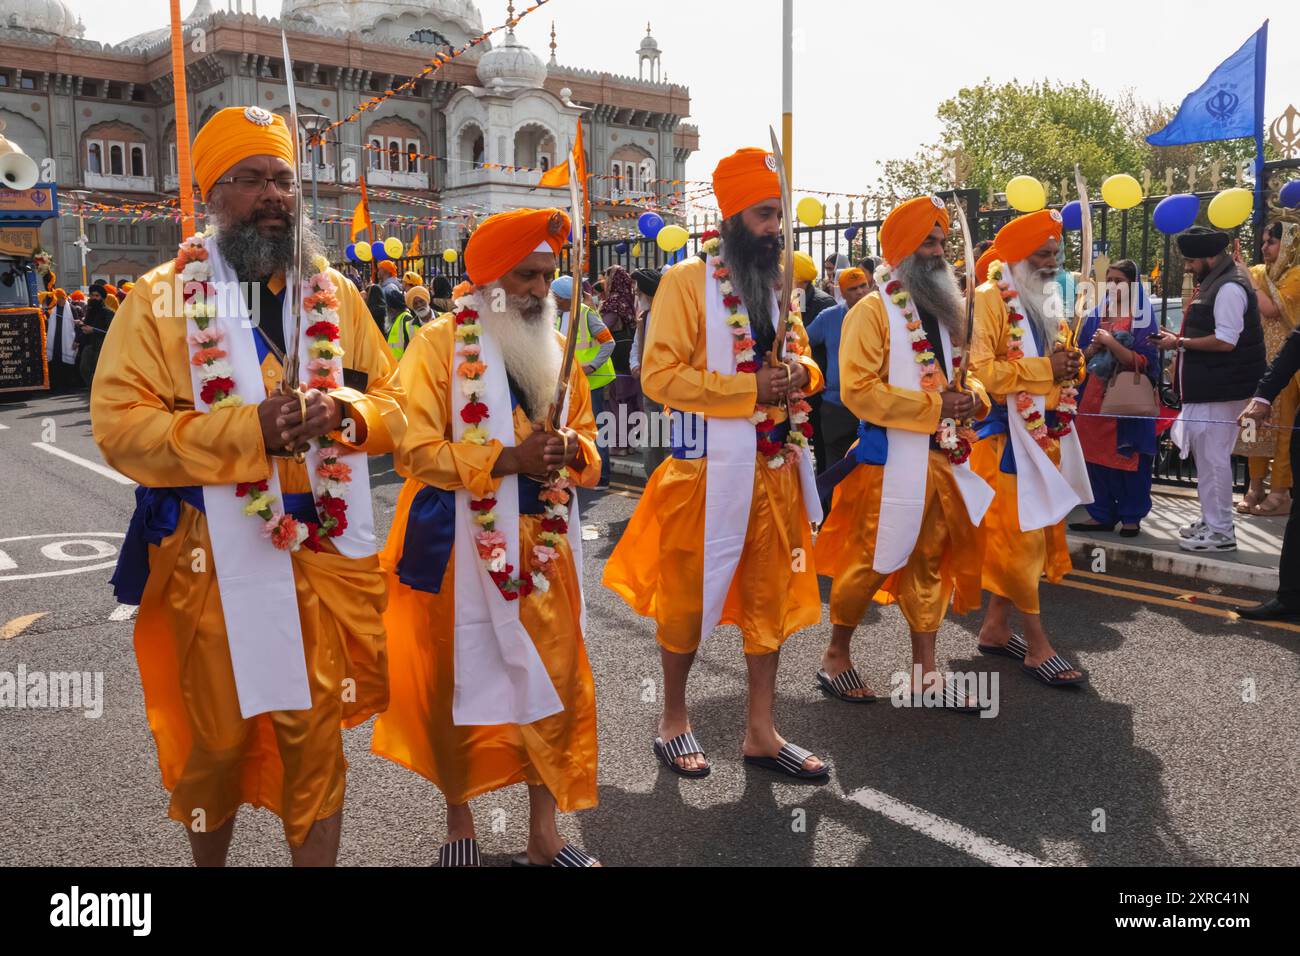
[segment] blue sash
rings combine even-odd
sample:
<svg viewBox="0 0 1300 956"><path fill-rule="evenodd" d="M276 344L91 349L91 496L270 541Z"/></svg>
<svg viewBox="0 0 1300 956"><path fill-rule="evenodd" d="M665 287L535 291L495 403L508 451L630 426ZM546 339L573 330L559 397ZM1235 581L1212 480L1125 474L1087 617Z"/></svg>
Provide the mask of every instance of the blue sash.
<svg viewBox="0 0 1300 956"><path fill-rule="evenodd" d="M178 525L182 503L187 504L201 512L205 511L201 486L153 488L139 486L136 490L136 504L111 582L116 599L122 604L139 605L149 576L148 546L160 544L174 533ZM313 495L308 492L282 495L286 512L303 522L318 522Z"/></svg>

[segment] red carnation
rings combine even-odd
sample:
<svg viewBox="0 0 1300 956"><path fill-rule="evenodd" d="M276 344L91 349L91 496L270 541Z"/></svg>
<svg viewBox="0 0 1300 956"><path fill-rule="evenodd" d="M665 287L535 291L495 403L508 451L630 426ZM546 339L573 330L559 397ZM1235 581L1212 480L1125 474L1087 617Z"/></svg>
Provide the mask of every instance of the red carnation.
<svg viewBox="0 0 1300 956"><path fill-rule="evenodd" d="M319 553L324 550L319 538L319 525L315 522L306 522L306 526L308 533L302 545L312 552Z"/></svg>
<svg viewBox="0 0 1300 956"><path fill-rule="evenodd" d="M805 422L798 426L801 433L806 437L811 438L814 432L812 425L808 422Z"/></svg>
<svg viewBox="0 0 1300 956"><path fill-rule="evenodd" d="M237 497L245 497L249 492L253 490L265 493L268 489L268 482L265 480L254 482L245 482L237 483L236 492Z"/></svg>
<svg viewBox="0 0 1300 956"><path fill-rule="evenodd" d="M931 348L928 340L923 339L911 343L913 351L919 353L927 351Z"/></svg>
<svg viewBox="0 0 1300 956"><path fill-rule="evenodd" d="M324 512L327 516L339 519L343 518L347 510L347 504L345 499L331 496L321 496L317 501L318 510Z"/></svg>
<svg viewBox="0 0 1300 956"><path fill-rule="evenodd" d="M207 404L213 404L218 398L218 394L225 396L234 391L235 385L234 381L226 376L211 379L204 383L200 396L202 401Z"/></svg>
<svg viewBox="0 0 1300 956"><path fill-rule="evenodd" d="M728 295L723 298L724 307L730 308L737 308L741 305L742 301L741 297L734 295Z"/></svg>
<svg viewBox="0 0 1300 956"><path fill-rule="evenodd" d="M541 523L542 530L546 532L561 533L567 533L567 525L563 518L544 518Z"/></svg>
<svg viewBox="0 0 1300 956"><path fill-rule="evenodd" d="M720 232L715 229L705 231L700 238L700 242L707 242L715 238L720 238Z"/></svg>
<svg viewBox="0 0 1300 956"><path fill-rule="evenodd" d="M523 597L527 597L533 592L534 588L531 578L527 576L519 580L519 594Z"/></svg>
<svg viewBox="0 0 1300 956"><path fill-rule="evenodd" d="M765 439L759 439L757 443L757 450L759 454L767 458L775 457L781 454L783 447L781 443Z"/></svg>
<svg viewBox="0 0 1300 956"><path fill-rule="evenodd" d="M310 337L317 338L326 338L332 341L339 339L339 332L338 327L333 323L324 321L320 321L311 325L305 330L305 334Z"/></svg>
<svg viewBox="0 0 1300 956"><path fill-rule="evenodd" d="M477 424L488 417L488 408L484 403L476 402L470 402L461 410L461 418L467 423L472 425Z"/></svg>
<svg viewBox="0 0 1300 956"><path fill-rule="evenodd" d="M471 511L478 512L486 512L491 510L496 506L497 502L496 498L489 497L484 499L472 500L470 504Z"/></svg>
<svg viewBox="0 0 1300 956"><path fill-rule="evenodd" d="M478 318L479 314L475 311L471 309L465 309L455 314L455 320L458 325L466 324Z"/></svg>
<svg viewBox="0 0 1300 956"><path fill-rule="evenodd" d="M752 360L751 361L739 362L737 365L737 373L756 373L759 367L759 362Z"/></svg>
<svg viewBox="0 0 1300 956"><path fill-rule="evenodd" d="M308 388L323 391L329 391L338 388L338 384L332 376L318 376L309 380L308 384Z"/></svg>
<svg viewBox="0 0 1300 956"><path fill-rule="evenodd" d="M901 290L902 286L900 280L895 279L888 283L885 289L886 294L891 296Z"/></svg>

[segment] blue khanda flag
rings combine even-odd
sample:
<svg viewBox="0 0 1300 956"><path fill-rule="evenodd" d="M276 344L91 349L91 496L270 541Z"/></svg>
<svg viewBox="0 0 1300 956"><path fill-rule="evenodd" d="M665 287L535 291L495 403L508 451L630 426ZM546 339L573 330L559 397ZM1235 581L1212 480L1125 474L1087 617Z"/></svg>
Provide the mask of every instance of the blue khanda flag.
<svg viewBox="0 0 1300 956"><path fill-rule="evenodd" d="M1164 128L1146 138L1154 146L1168 146L1245 137L1257 137L1262 129L1268 20L1259 30L1230 57L1217 67L1203 84L1184 99L1176 115Z"/></svg>

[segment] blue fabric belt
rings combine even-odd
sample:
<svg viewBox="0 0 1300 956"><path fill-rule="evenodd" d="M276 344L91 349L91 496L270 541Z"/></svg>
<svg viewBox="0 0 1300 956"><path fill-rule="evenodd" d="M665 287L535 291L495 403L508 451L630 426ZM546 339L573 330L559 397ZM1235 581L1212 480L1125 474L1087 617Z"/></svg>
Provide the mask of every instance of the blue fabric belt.
<svg viewBox="0 0 1300 956"><path fill-rule="evenodd" d="M139 605L149 576L148 546L160 544L174 533L178 525L182 504L188 504L200 512L205 512L201 486L150 488L141 486L136 489L136 504L111 582L116 599L122 604ZM286 512L304 523L319 521L312 493L284 494L283 500Z"/></svg>
<svg viewBox="0 0 1300 956"><path fill-rule="evenodd" d="M409 588L427 593L440 593L455 541L455 492L427 485L417 492L409 510L403 545L403 555L396 568L399 580ZM541 484L532 478L518 475L519 515L543 515L546 505L540 500Z"/></svg>

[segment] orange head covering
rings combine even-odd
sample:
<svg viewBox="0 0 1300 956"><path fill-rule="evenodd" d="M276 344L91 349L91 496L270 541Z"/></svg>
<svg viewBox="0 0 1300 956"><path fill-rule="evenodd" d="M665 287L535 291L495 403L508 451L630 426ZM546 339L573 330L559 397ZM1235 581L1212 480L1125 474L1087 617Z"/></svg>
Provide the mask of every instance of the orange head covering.
<svg viewBox="0 0 1300 956"><path fill-rule="evenodd" d="M896 266L916 251L936 226L940 226L946 236L949 229L949 215L943 202L937 196L927 195L909 200L892 210L882 224L879 235L882 253L887 262Z"/></svg>
<svg viewBox="0 0 1300 956"><path fill-rule="evenodd" d="M121 296L124 296L128 294L134 286L133 282L128 281L120 284L119 288Z"/></svg>
<svg viewBox="0 0 1300 956"><path fill-rule="evenodd" d="M119 300L115 294L109 293L105 299L105 305L110 311L115 312L119 309L120 305Z"/></svg>
<svg viewBox="0 0 1300 956"><path fill-rule="evenodd" d="M395 264L390 260L384 260L378 263L378 271L387 276L396 276L397 268Z"/></svg>
<svg viewBox="0 0 1300 956"><path fill-rule="evenodd" d="M999 252L998 258L1010 263L1023 260L1040 248L1051 238L1061 240L1063 224L1061 215L1057 210L1045 209L1017 217L1006 224L998 233L995 239L995 247Z"/></svg>
<svg viewBox="0 0 1300 956"><path fill-rule="evenodd" d="M419 273L412 270L404 273L403 278L403 285L407 288L413 288L422 285L422 278Z"/></svg>
<svg viewBox="0 0 1300 956"><path fill-rule="evenodd" d="M847 291L849 289L867 282L868 278L866 272L859 268L854 267L843 270L839 273L837 281L841 292Z"/></svg>
<svg viewBox="0 0 1300 956"><path fill-rule="evenodd" d="M86 296L80 289L78 289L66 295L73 301L81 302L85 300ZM64 290L56 289L56 296Z"/></svg>
<svg viewBox="0 0 1300 956"><path fill-rule="evenodd" d="M713 172L713 187L722 216L729 218L762 201L780 198L781 192L775 157L762 149L746 147L721 160Z"/></svg>
<svg viewBox="0 0 1300 956"><path fill-rule="evenodd" d="M994 261L997 261L1002 256L995 245L986 250L979 258L976 264L974 276L976 285L982 285L987 281L989 270Z"/></svg>
<svg viewBox="0 0 1300 956"><path fill-rule="evenodd" d="M291 165L295 159L293 138L283 118L260 107L250 106L223 108L205 124L195 137L192 150L195 175L202 196L206 201L212 187L222 176L239 162L252 156L263 155L278 156Z"/></svg>
<svg viewBox="0 0 1300 956"><path fill-rule="evenodd" d="M470 237L464 251L464 264L470 279L475 285L482 286L498 280L533 252L548 251L558 255L565 242L570 226L569 217L557 208L541 209L518 209L494 215L483 221Z"/></svg>
<svg viewBox="0 0 1300 956"><path fill-rule="evenodd" d="M452 298L453 302L467 295L473 291L473 284L469 282L460 282L452 290Z"/></svg>
<svg viewBox="0 0 1300 956"><path fill-rule="evenodd" d="M106 298L110 295L116 296L118 293L118 289L114 286L110 284L105 284L103 287L104 294Z"/></svg>

